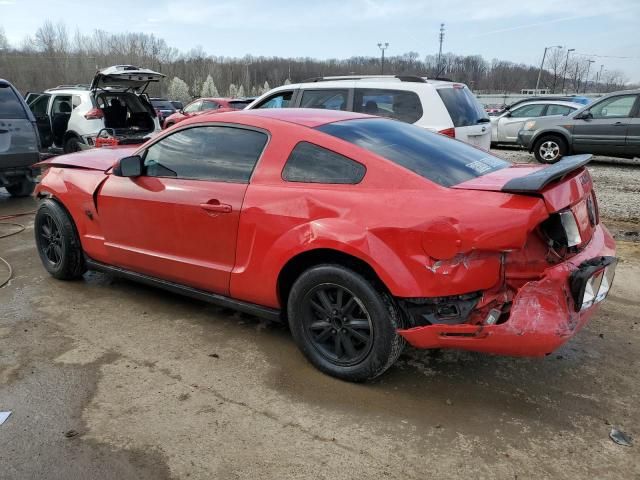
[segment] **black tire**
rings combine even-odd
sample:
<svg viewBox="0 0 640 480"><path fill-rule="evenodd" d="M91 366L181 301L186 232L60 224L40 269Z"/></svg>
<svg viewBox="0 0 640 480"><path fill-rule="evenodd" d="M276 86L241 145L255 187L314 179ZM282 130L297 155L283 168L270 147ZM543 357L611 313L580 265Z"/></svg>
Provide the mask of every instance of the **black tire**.
<svg viewBox="0 0 640 480"><path fill-rule="evenodd" d="M81 150L80 144L81 144L80 140L77 137L73 136L67 139L64 143L64 145L63 149L64 153L72 153L77 152Z"/></svg>
<svg viewBox="0 0 640 480"><path fill-rule="evenodd" d="M35 187L35 183L29 180L25 179L18 183L6 186L6 188L9 194L14 197L26 197L32 194Z"/></svg>
<svg viewBox="0 0 640 480"><path fill-rule="evenodd" d="M322 372L344 380L359 382L372 379L382 374L397 360L405 345L404 339L395 332L401 324L399 314L386 294L377 290L371 283L358 273L338 265L319 265L304 272L293 285L288 300L289 325L295 341L308 360Z"/></svg>
<svg viewBox="0 0 640 480"><path fill-rule="evenodd" d="M534 154L536 159L541 163L545 163L550 164L555 163L561 159L567 152L567 145L565 140L559 136L551 135L545 135L536 141L534 148Z"/></svg>
<svg viewBox="0 0 640 480"><path fill-rule="evenodd" d="M77 232L72 219L63 207L54 200L45 198L40 204L35 216L34 229L37 249L44 267L53 277L62 280L72 280L80 278L86 270L83 253Z"/></svg>

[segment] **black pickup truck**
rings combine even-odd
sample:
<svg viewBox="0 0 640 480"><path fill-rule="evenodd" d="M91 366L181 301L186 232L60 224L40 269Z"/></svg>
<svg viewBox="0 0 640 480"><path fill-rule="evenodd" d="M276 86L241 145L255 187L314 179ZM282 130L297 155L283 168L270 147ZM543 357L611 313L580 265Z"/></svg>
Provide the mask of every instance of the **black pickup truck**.
<svg viewBox="0 0 640 480"><path fill-rule="evenodd" d="M30 195L34 189L35 183L31 166L40 160L40 142L35 118L20 94L8 81L0 79L0 187L5 187L10 194L17 197Z"/></svg>

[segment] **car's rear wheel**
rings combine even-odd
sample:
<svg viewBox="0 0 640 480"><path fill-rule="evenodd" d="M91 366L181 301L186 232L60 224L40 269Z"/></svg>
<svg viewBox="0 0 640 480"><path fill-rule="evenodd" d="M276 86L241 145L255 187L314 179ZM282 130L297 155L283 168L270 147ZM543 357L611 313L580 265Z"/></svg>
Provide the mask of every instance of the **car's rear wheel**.
<svg viewBox="0 0 640 480"><path fill-rule="evenodd" d="M44 199L40 205L36 213L34 229L37 249L42 262L45 268L53 277L63 280L79 279L86 270L82 248L72 219L62 206L52 199Z"/></svg>
<svg viewBox="0 0 640 480"><path fill-rule="evenodd" d="M396 333L399 323L399 316L388 296L374 287L372 283L356 272L338 265L320 265L306 271L294 282L288 301L289 325L297 345L312 364L325 373L348 381L365 381L379 376L395 362L405 345L404 339Z"/></svg>
<svg viewBox="0 0 640 480"><path fill-rule="evenodd" d="M14 197L26 197L32 194L36 184L32 181L25 179L17 183L6 186L6 188L9 194Z"/></svg>
<svg viewBox="0 0 640 480"><path fill-rule="evenodd" d="M76 152L81 150L80 143L82 143L80 141L77 137L73 136L67 139L64 144L64 152L67 153L71 153Z"/></svg>
<svg viewBox="0 0 640 480"><path fill-rule="evenodd" d="M536 141L534 148L534 155L537 160L542 163L555 163L560 160L560 158L566 154L567 150L566 142L562 138L555 136L545 136Z"/></svg>

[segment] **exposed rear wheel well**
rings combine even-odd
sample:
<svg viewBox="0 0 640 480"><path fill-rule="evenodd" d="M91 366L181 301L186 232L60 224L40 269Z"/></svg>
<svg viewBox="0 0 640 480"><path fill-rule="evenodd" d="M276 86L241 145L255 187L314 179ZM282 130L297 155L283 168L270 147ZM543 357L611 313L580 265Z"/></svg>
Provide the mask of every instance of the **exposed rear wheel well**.
<svg viewBox="0 0 640 480"><path fill-rule="evenodd" d="M294 257L287 262L279 274L277 286L278 296L283 310L285 310L291 289L296 280L303 272L316 265L329 264L341 265L358 273L374 285L377 290L388 293L388 290L373 268L366 262L356 257L336 250L328 249L316 249L310 251L304 252Z"/></svg>

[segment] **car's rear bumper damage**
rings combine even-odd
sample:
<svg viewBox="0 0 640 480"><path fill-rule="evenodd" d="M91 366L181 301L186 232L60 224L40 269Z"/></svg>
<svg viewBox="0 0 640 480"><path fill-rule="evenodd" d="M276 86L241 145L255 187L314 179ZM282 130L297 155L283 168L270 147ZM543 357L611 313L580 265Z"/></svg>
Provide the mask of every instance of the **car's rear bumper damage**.
<svg viewBox="0 0 640 480"><path fill-rule="evenodd" d="M517 290L510 303L506 301L502 304L482 312L483 320L454 324L432 324L397 330L409 343L416 348L456 348L489 353L518 356L541 356L551 353L578 332L594 313L608 292L616 264L614 240L606 229L599 225L595 230L589 245L581 252L567 261L555 265L545 270L541 278L526 283Z"/></svg>

